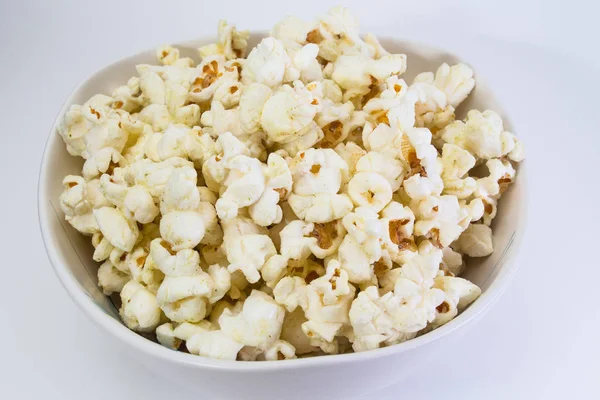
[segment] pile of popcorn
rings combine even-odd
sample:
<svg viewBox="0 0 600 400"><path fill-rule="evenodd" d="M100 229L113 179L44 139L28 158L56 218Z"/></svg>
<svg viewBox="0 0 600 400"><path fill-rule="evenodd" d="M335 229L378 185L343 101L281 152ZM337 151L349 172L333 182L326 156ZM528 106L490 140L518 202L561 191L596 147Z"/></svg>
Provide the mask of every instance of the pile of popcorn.
<svg viewBox="0 0 600 400"><path fill-rule="evenodd" d="M485 257L493 252L491 223L500 197L515 178L514 163L523 160L523 146L513 134L504 130L500 116L492 111L469 110L465 120L455 120L455 110L474 88L473 72L466 64L441 65L436 72L421 72L410 85L401 78L407 67L405 54L389 54L372 35L359 36L357 19L339 6L311 24L293 17L284 18L254 49L248 50L249 33L220 21L217 43L199 48L200 63L181 57L178 49L166 45L157 50L158 65L137 65L138 75L109 95L95 95L83 105L72 105L58 128L70 154L85 159L81 176L67 175L59 202L69 224L92 240L99 284L106 295L120 294L120 315L129 329L154 336L164 346L208 357L236 360L273 360L374 349L405 341L447 323L482 293L476 285L459 277L465 266L464 257Z"/></svg>

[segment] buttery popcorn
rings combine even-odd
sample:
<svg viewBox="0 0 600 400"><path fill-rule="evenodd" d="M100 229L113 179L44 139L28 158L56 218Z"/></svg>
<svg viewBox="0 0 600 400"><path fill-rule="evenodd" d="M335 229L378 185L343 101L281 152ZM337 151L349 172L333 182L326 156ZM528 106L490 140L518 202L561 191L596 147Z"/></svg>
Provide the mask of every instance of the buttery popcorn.
<svg viewBox="0 0 600 400"><path fill-rule="evenodd" d="M99 286L106 295L120 294L120 316L128 328L151 336L171 351L185 347L190 354L229 360L274 361L307 356L369 350L406 341L448 323L481 294L481 289L461 276L471 257L486 257L494 251L492 223L497 214L500 199L517 177L517 163L524 158L523 144L505 128L501 116L490 110L469 110L464 120L457 119L457 110L476 85L474 70L464 64L443 64L434 72L422 72L409 84L402 78L407 66L406 55L389 53L371 33L361 37L358 22L344 7L336 7L313 22L286 16L253 48L249 48L250 33L220 20L216 40L197 49L198 60L181 56L180 49L165 44L156 50L157 65L137 65L137 75L112 91L111 96L98 94L81 105L72 105L57 128L70 154L84 159L81 174L65 176L59 202L67 223L91 239Z"/></svg>

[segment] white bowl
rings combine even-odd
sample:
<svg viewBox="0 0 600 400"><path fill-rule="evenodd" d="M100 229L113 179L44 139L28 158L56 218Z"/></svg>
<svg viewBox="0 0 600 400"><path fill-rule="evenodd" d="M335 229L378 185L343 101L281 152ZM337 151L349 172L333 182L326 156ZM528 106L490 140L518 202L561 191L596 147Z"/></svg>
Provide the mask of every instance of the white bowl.
<svg viewBox="0 0 600 400"><path fill-rule="evenodd" d="M62 178L68 174L80 174L83 159L70 156L56 130L63 115L72 104L81 104L97 93L110 94L114 88L136 74L135 64L155 62L154 50L149 50L119 61L95 73L69 96L62 108L51 130L42 161L38 193L39 220L47 253L57 275L72 298L88 317L115 339L116 344L155 371L179 384L197 388L201 393L249 398L315 398L357 396L388 385L401 379L419 363L424 362L442 346L448 346L490 306L504 290L517 267L514 258L524 232L524 216L526 208L524 165L518 167L518 178L501 199L498 213L493 226L495 250L491 256L470 263L464 276L482 287L483 292L479 299L453 320L438 329L409 341L382 349L358 353L269 362L240 362L216 360L170 350L131 331L122 324L114 306L98 287L96 273L99 264L92 261L93 248L88 237L83 237L65 221L58 202L62 189ZM382 43L386 49L394 53L405 53L408 57L408 70L404 77L409 82L419 72L436 70L442 62L454 63L460 60L456 56L423 44L384 38ZM476 88L465 103L458 109L458 117L471 108L495 110L503 117L506 129L514 129L482 78L476 74ZM213 37L177 45L185 56L195 56L195 48L214 41ZM265 33L252 34L251 45L256 44Z"/></svg>

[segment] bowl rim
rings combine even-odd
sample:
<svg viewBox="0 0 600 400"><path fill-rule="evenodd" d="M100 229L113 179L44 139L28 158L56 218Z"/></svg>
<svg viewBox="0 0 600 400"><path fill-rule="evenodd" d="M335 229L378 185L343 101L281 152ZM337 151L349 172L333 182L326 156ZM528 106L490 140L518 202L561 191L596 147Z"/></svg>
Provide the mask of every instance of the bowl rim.
<svg viewBox="0 0 600 400"><path fill-rule="evenodd" d="M310 368L317 366L336 365L392 356L418 348L445 336L483 315L503 293L519 268L519 263L515 262L527 227L526 218L522 218L514 234L513 242L507 258L503 260L502 271L476 301L449 322L438 328L408 341L385 347L367 351L293 359L289 360L253 362L215 359L172 350L150 340L131 330L119 321L105 313L83 290L65 266L55 244L48 219L52 211L45 193L49 182L47 176L51 161L50 150L56 141L62 140L56 132L62 118L72 103L73 99L87 82L111 67L129 60L140 57L154 51L156 47L123 57L95 71L74 88L63 103L55 119L45 144L38 179L38 219L45 249L55 274L73 301L92 322L131 348L163 361L180 364L195 368L205 369L252 372ZM456 52L442 49L430 43L382 35L377 35L381 41L401 41L410 46L417 46L432 51L449 54L463 60ZM520 162L519 167L519 179L523 188L519 204L519 215L526 215L528 199L525 162ZM204 36L195 39L176 42L173 47L189 47L200 41L214 40L214 36ZM251 33L253 38L264 36L267 32L254 29ZM514 122L504 113L503 118L515 130ZM488 81L485 86L491 87Z"/></svg>

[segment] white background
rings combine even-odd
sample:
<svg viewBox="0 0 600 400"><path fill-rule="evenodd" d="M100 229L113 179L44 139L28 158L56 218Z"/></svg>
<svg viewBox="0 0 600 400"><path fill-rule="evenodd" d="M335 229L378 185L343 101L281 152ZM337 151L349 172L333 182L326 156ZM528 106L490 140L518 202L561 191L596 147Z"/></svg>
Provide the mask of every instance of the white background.
<svg viewBox="0 0 600 400"><path fill-rule="evenodd" d="M433 398L455 399L600 398L600 389L593 381L600 377L600 239L599 197L600 173L599 98L598 12L582 2L526 1L366 1L344 2L360 17L364 31L425 41L460 51L479 73L491 80L527 147L530 196L527 236L518 259L520 270L504 296L456 347L448 348L406 380L386 389L373 388L374 393L362 399ZM122 57L153 46L215 33L217 21L223 17L243 28L266 29L287 13L310 18L329 9L328 1L269 2L199 1L103 1L88 2L27 1L0 1L0 203L0 211L0 399L58 398L63 399L131 399L198 398L199 394L174 386L118 353L73 304L54 275L43 248L37 222L36 195L38 169L47 133L64 99L75 86L95 70Z"/></svg>

